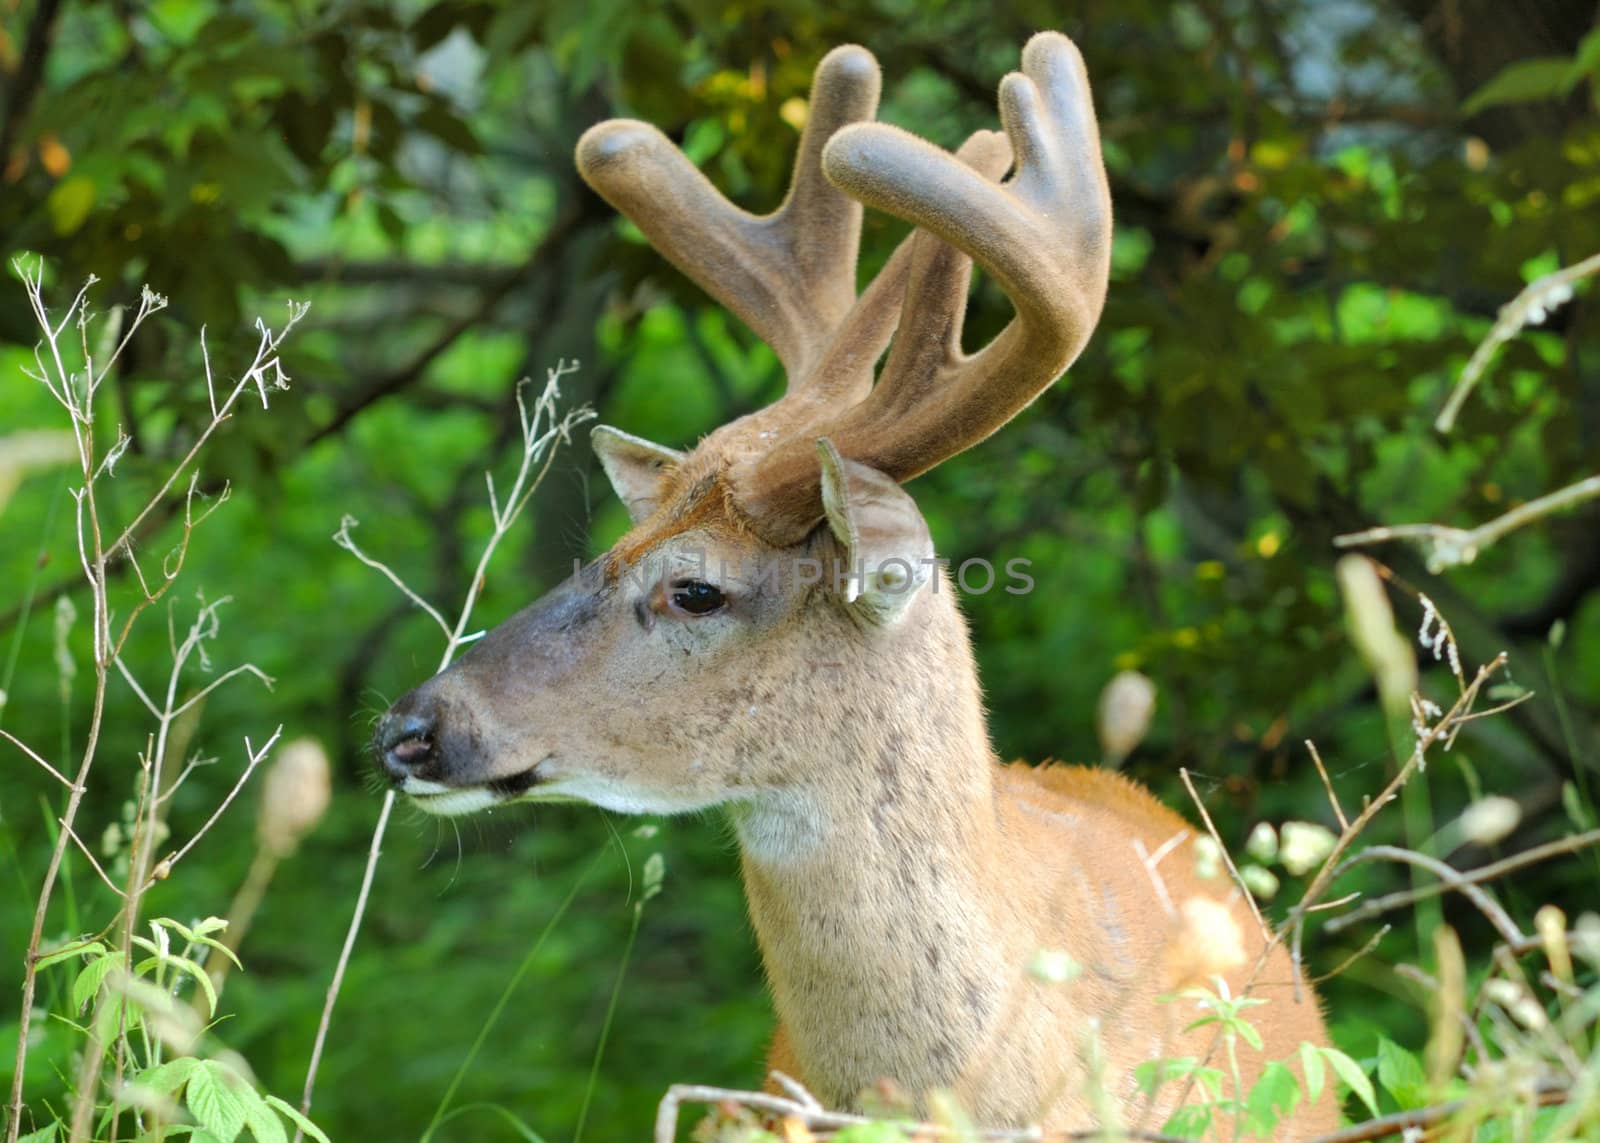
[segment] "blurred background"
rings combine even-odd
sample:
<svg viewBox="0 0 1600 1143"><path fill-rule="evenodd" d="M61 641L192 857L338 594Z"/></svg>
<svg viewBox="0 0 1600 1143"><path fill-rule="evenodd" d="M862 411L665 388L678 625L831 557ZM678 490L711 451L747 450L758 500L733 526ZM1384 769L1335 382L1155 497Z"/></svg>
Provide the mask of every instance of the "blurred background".
<svg viewBox="0 0 1600 1143"><path fill-rule="evenodd" d="M280 0L0 0L0 431L63 427L61 408L21 373L40 338L11 259L43 254L49 295L64 305L91 273L95 309L136 303L143 283L172 301L133 341L103 393L102 429L131 435L102 509L123 524L208 420L199 330L219 376L235 376L292 298L312 305L282 350L291 385L265 412L247 400L200 460L200 490L231 499L196 530L172 614L190 623L198 592L229 597L211 653L219 669L248 661L277 680L270 691L242 679L210 695L185 733L206 758L166 811L179 837L201 823L243 768L243 735L319 738L334 765L331 810L278 869L225 992L218 1034L277 1094L296 1097L380 802L365 749L374 714L434 669L442 647L434 624L329 538L350 515L364 548L453 615L490 524L482 473L516 466L515 382L576 360L561 394L627 431L678 447L783 391L775 356L660 259L575 177L572 145L589 124L622 113L656 122L737 202L763 212L781 198L814 64L834 44L868 45L886 73L882 117L949 147L995 121L994 88L1033 31L1055 27L1075 37L1091 69L1117 217L1113 280L1101 329L1069 375L998 436L912 485L943 556L1031 560L1035 591L966 599L999 751L1008 758L1098 762L1097 696L1119 670L1143 671L1156 686L1155 720L1124 766L1192 816L1177 771L1189 767L1227 842L1241 844L1258 820L1333 822L1303 742L1314 738L1348 806L1380 788L1395 764L1370 677L1343 637L1332 536L1385 522L1479 523L1592 472L1600 451L1600 311L1581 295L1506 348L1448 437L1431 423L1499 308L1532 279L1600 251L1600 46L1593 0L993 0L402 2ZM644 908L585 1130L588 1139L642 1139L670 1082L756 1085L771 1021L727 826L716 816L641 824L583 808L515 809L445 824L398 808L323 1061L314 1115L336 1140L416 1136L508 981L585 869L593 869L531 963L455 1100L500 1105L549 1140L572 1135L651 853L665 858L663 891ZM1600 514L1591 506L1520 532L1443 577L1402 547L1379 553L1400 581L1428 594L1453 626L1469 670L1504 648L1530 702L1470 729L1427 773L1432 819L1444 824L1484 790L1521 803L1515 849L1583 824L1600 702ZM24 478L0 514L0 725L53 758L81 750L91 693L68 468L44 468ZM540 594L620 533L625 520L581 433L563 449L490 572L475 626L487 627ZM0 995L13 996L61 789L0 742ZM1423 956L1405 923L1323 988L1339 1044L1360 1058L1384 1035L1417 1049L1426 1027L1419 993L1394 968ZM257 851L252 788L150 902L152 916L225 914ZM112 682L101 754L78 829L111 868L151 722L129 689ZM1503 890L1509 904L1594 903L1595 863L1576 860L1527 870ZM46 936L97 930L115 903L72 852ZM29 1069L29 1100L60 1100L76 1041L58 1021L41 1021ZM1003 295L983 281L974 289L966 342L979 345L1010 317ZM156 678L169 661L164 617L151 615L124 655ZM1308 942L1313 972L1335 968L1374 934L1371 926ZM177 542L183 501L171 498L136 537L153 560ZM904 227L868 215L862 278L882 263ZM440 1138L517 1138L487 1109L450 1123ZM1472 959L1488 947L1487 925L1447 901ZM10 1000L0 1004L0 1081L7 1081L16 1026ZM1374 868L1345 889L1403 885L1401 873ZM1436 666L1423 685L1447 706L1455 684ZM1396 592L1401 629L1421 622L1414 595ZM1406 840L1396 813L1369 840Z"/></svg>

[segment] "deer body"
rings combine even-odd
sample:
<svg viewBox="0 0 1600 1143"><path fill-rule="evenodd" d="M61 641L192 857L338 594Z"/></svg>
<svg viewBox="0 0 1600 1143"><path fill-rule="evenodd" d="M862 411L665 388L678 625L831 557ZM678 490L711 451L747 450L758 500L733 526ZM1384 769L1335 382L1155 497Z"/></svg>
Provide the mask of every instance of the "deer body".
<svg viewBox="0 0 1600 1143"><path fill-rule="evenodd" d="M770 1065L797 1075L829 1106L849 1106L875 1078L892 1077L907 1090L952 1089L977 1122L1081 1127L1096 1121L1085 1066L1093 1054L1105 1062L1098 1083L1158 1127L1172 1108L1135 1099L1133 1068L1144 1060L1205 1054L1209 1035L1182 1035L1195 1007L1157 1000L1223 970L1240 993L1251 965L1230 963L1228 946L1256 953L1255 924L1243 902L1233 899L1225 914L1192 921L1171 905L1194 897L1229 902L1231 886L1203 882L1193 874L1192 826L1116 773L1075 767L1002 766L989 743L965 629L948 584L918 601L926 611L892 655L902 665L888 701L871 652L851 662L847 631L817 650L859 698L839 713L828 749L849 765L813 767L818 774L844 778L737 804L734 815L750 909L782 1025ZM1246 1087L1266 1060L1290 1060L1302 1041L1326 1042L1314 999L1293 1002L1288 959L1279 953L1251 992L1271 1000L1254 1021L1266 1040L1263 1054L1244 1054ZM1048 952L1067 952L1080 975L1066 984L1041 979L1029 969ZM801 755L811 744L797 735L782 766L790 773L813 769ZM1331 1129L1337 1117L1325 1099L1318 1120Z"/></svg>
<svg viewBox="0 0 1600 1143"><path fill-rule="evenodd" d="M1132 1082L1137 1063L1210 1051L1210 1032L1183 1030L1200 1012L1157 999L1192 984L1251 991L1271 1003L1249 1011L1266 1047L1239 1060L1246 1090L1263 1063L1325 1038L1313 996L1295 1003L1282 950L1256 964L1264 940L1236 889L1195 875L1190 825L1118 775L1083 769L1000 766L989 740L967 632L919 511L898 484L988 435L1055 378L1081 348L1100 312L1108 269L1110 215L1087 81L1070 41L1045 33L1000 88L1007 136L978 132L955 157L869 119L877 100L877 68L861 48L838 49L820 64L790 197L775 214L757 219L728 205L658 132L629 120L598 125L579 143L579 167L659 248L777 348L792 381L785 399L718 430L686 454L600 428L595 449L636 526L594 565L490 633L450 669L402 698L379 726L378 748L388 776L426 810L453 815L512 800L581 800L622 812L670 813L725 806L736 826L748 899L781 1024L772 1059L832 1106L850 1107L873 1082L889 1078L914 1095L948 1087L981 1124L1083 1127L1110 1118L1157 1128L1179 1092L1173 1084L1151 1105ZM974 256L1013 297L1017 320L975 356L960 351L960 320ZM861 200L905 217L919 228L858 299L853 284ZM1278 1135L1295 1139L1336 1121L1327 1095ZM1040 958L1071 971L1041 979Z"/></svg>

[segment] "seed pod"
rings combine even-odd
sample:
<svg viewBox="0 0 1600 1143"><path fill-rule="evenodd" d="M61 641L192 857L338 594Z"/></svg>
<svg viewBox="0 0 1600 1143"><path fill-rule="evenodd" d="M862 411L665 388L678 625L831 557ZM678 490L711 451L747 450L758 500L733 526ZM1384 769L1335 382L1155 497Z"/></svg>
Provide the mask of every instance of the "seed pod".
<svg viewBox="0 0 1600 1143"><path fill-rule="evenodd" d="M288 855L325 814L330 796L330 766L325 749L316 739L304 738L295 740L280 748L264 779L258 819L258 836L263 847L280 857Z"/></svg>
<svg viewBox="0 0 1600 1143"><path fill-rule="evenodd" d="M1113 677L1101 693L1098 708L1098 732L1105 759L1110 766L1120 765L1145 737L1150 726L1156 702L1156 687L1150 679L1137 671L1125 670Z"/></svg>

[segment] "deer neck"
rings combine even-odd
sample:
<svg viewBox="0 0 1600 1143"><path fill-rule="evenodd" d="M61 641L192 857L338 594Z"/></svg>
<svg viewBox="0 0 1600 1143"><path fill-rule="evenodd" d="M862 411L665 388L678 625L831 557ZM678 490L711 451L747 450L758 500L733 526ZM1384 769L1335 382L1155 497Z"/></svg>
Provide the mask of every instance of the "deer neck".
<svg viewBox="0 0 1600 1143"><path fill-rule="evenodd" d="M735 813L749 904L781 1021L808 1083L823 1100L849 1104L877 1077L892 1077L913 1090L949 1084L993 1032L1009 941L995 939L1003 921L994 903L992 862L997 851L995 768L966 631L947 584L940 584L905 622L892 660L905 667L897 677L870 670L820 738L828 757L786 759L786 771L809 779L741 804Z"/></svg>

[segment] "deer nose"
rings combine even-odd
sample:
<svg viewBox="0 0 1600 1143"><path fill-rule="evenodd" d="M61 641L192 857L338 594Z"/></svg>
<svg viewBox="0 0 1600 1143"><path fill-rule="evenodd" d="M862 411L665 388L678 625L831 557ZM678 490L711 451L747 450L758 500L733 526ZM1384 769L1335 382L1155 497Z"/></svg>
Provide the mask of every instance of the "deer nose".
<svg viewBox="0 0 1600 1143"><path fill-rule="evenodd" d="M411 777L432 778L438 770L435 736L435 720L431 717L412 712L390 711L379 725L377 746L383 770L392 782L398 785Z"/></svg>

